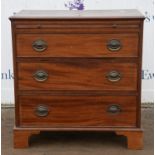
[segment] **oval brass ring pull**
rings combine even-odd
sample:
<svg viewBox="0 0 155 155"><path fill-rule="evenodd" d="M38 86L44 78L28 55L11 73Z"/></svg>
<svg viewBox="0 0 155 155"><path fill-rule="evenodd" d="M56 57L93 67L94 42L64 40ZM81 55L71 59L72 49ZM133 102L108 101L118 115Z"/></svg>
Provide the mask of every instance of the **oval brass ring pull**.
<svg viewBox="0 0 155 155"><path fill-rule="evenodd" d="M47 80L48 78L48 73L42 70L39 70L35 72L33 76L36 81L43 82Z"/></svg>
<svg viewBox="0 0 155 155"><path fill-rule="evenodd" d="M46 50L48 46L46 42L43 40L39 39L35 41L32 43L32 48L37 52L42 52Z"/></svg>
<svg viewBox="0 0 155 155"><path fill-rule="evenodd" d="M107 112L111 113L112 114L117 114L121 112L121 107L119 105L115 104L111 105L110 105L107 110Z"/></svg>
<svg viewBox="0 0 155 155"><path fill-rule="evenodd" d="M116 82L120 80L121 78L121 74L117 71L110 71L106 76L107 79L112 82Z"/></svg>
<svg viewBox="0 0 155 155"><path fill-rule="evenodd" d="M44 117L48 115L49 110L47 109L49 108L43 105L39 105L35 110L35 114L40 117Z"/></svg>
<svg viewBox="0 0 155 155"><path fill-rule="evenodd" d="M116 39L111 39L113 40L108 41L107 46L108 50L113 51L111 52L119 51L121 49L121 45L122 46L120 41Z"/></svg>

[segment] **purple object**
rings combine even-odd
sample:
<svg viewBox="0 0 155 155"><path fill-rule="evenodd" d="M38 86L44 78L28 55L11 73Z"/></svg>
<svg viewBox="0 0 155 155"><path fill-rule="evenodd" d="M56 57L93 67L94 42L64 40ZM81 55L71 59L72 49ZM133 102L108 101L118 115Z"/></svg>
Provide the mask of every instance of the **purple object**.
<svg viewBox="0 0 155 155"><path fill-rule="evenodd" d="M69 1L65 3L65 7L69 8L69 10L84 10L84 6L83 1L85 0L69 0Z"/></svg>

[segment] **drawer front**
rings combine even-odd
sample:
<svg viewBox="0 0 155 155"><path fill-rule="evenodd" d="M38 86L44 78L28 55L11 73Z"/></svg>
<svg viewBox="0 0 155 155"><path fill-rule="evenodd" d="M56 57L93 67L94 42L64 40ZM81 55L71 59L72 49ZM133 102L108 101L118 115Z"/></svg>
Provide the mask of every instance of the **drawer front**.
<svg viewBox="0 0 155 155"><path fill-rule="evenodd" d="M123 91L128 90L133 91L137 90L137 63L115 63L105 62L99 59L95 60L95 59L67 59L68 60L63 59L59 59L46 63L29 63L18 63L18 89L21 90L114 90L121 90Z"/></svg>
<svg viewBox="0 0 155 155"><path fill-rule="evenodd" d="M131 33L135 33L140 31L140 28L141 20L137 19L138 20L132 19L125 19L121 20L117 19L108 19L102 20L84 19L75 19L67 20L67 19L53 20L49 19L51 20L35 20L31 21L27 20L22 20L14 21L17 34L18 33L45 33L49 34L50 33L59 34L80 33L94 33L98 34L105 33L127 33L125 32Z"/></svg>
<svg viewBox="0 0 155 155"><path fill-rule="evenodd" d="M131 33L129 34L124 33L120 34L18 34L17 37L17 56L20 57L137 57L138 55L138 33Z"/></svg>
<svg viewBox="0 0 155 155"><path fill-rule="evenodd" d="M27 127L136 127L136 97L132 96L50 96L40 95L38 96L19 96L19 106L20 126Z"/></svg>

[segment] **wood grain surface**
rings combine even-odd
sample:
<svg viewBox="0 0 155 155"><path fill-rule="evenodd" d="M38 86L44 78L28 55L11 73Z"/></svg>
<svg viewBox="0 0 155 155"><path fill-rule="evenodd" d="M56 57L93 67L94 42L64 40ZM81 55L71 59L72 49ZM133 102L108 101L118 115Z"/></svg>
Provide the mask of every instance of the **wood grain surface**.
<svg viewBox="0 0 155 155"><path fill-rule="evenodd" d="M102 57L100 58L109 57L137 57L138 55L138 39L139 37L137 33L121 33L117 34L67 34L69 35L63 34L18 34L17 37L17 56L20 57ZM42 52L38 52L33 49L32 46L33 42L40 39L46 42L48 46L46 50ZM112 40L113 39L115 39L119 41L121 45L121 49L117 51L110 51L107 47L108 42Z"/></svg>
<svg viewBox="0 0 155 155"><path fill-rule="evenodd" d="M50 63L18 63L18 89L21 90L110 90L115 91L113 90L132 91L130 90L135 91L137 90L137 67L136 63L111 63L105 62L101 60L95 59L87 59L81 60L76 61L76 59L70 59L68 60L54 61ZM46 72L48 74L48 78L46 81L42 82L36 81L33 76L38 70L42 70ZM121 78L119 81L113 82L109 81L107 78L107 74L113 70L117 71L121 74Z"/></svg>
<svg viewBox="0 0 155 155"><path fill-rule="evenodd" d="M40 96L31 95L29 96L19 96L20 116L20 126L23 127L101 127L105 126L114 127L136 127L136 96L55 96L39 95ZM47 107L49 111L47 116L43 117L36 115L36 108L41 105ZM120 106L121 112L117 114L113 114L108 111L109 106L114 104Z"/></svg>
<svg viewBox="0 0 155 155"><path fill-rule="evenodd" d="M84 18L84 19L88 18L93 19L109 19L113 18L128 19L132 18L133 19L141 18L143 19L144 17L138 10L134 9L125 10L121 9L120 10L116 9L118 10L86 10L82 11L74 10L67 11L69 10L23 10L15 14L14 16L10 17L10 19L17 19L15 20L22 19L35 19L70 19L74 18L75 19L79 19Z"/></svg>
<svg viewBox="0 0 155 155"><path fill-rule="evenodd" d="M114 131L119 135L123 135L127 137L128 141L128 148L135 149L142 149L141 112L140 106L141 102L141 76L142 54L143 23L144 17L137 10L118 10L112 11L91 11L81 12L71 11L73 12L57 11L53 12L49 11L23 11L10 18L12 25L13 55L15 80L14 78L15 102L15 117L16 115L14 134L14 147L19 148L28 147L28 140L31 135L45 130L52 131ZM47 49L42 52L37 52L32 48L32 44L38 39L44 40L47 44ZM108 50L107 46L108 40L116 39L120 41L121 45L120 51L112 52ZM48 78L43 82L38 81L34 78L34 74L40 70L47 72ZM107 75L110 71L115 71L119 72L121 77L119 81L113 82L108 80ZM43 117L36 115L36 109L39 105L48 108L48 115ZM121 109L119 113L115 114L110 113L106 110L112 105L118 105Z"/></svg>

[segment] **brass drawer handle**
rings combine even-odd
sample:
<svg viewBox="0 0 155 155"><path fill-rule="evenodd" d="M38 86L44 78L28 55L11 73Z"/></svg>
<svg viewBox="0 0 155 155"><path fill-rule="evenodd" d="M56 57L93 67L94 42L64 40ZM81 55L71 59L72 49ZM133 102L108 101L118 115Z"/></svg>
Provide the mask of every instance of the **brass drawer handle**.
<svg viewBox="0 0 155 155"><path fill-rule="evenodd" d="M121 74L117 71L110 71L106 76L107 79L111 82L118 82L121 78Z"/></svg>
<svg viewBox="0 0 155 155"><path fill-rule="evenodd" d="M35 110L35 114L40 117L44 117L48 115L49 112L48 107L41 105L39 105Z"/></svg>
<svg viewBox="0 0 155 155"><path fill-rule="evenodd" d="M121 112L121 107L118 105L112 104L114 105L110 105L107 110L107 112L111 113L112 114L117 114Z"/></svg>
<svg viewBox="0 0 155 155"><path fill-rule="evenodd" d="M43 82L47 80L48 78L48 73L42 70L39 70L35 72L33 76L36 81Z"/></svg>
<svg viewBox="0 0 155 155"><path fill-rule="evenodd" d="M37 40L32 43L32 48L37 52L42 52L46 50L48 46L46 42L40 39Z"/></svg>
<svg viewBox="0 0 155 155"><path fill-rule="evenodd" d="M108 41L107 46L108 50L112 51L113 52L119 51L121 49L121 45L122 46L120 41L115 39L111 39L113 40Z"/></svg>

